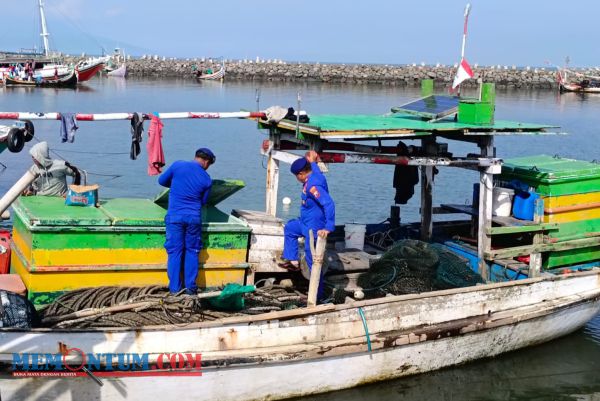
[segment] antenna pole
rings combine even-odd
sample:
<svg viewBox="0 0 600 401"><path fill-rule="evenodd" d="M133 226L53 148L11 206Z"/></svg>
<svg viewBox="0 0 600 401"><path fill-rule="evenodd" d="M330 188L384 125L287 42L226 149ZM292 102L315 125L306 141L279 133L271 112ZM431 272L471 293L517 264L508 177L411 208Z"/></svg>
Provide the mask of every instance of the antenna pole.
<svg viewBox="0 0 600 401"><path fill-rule="evenodd" d="M49 55L49 42L48 38L49 34L47 30L46 21L44 11L44 5L43 0L39 0L40 21L41 23L41 32L40 36L42 37L44 49L44 54L47 58Z"/></svg>

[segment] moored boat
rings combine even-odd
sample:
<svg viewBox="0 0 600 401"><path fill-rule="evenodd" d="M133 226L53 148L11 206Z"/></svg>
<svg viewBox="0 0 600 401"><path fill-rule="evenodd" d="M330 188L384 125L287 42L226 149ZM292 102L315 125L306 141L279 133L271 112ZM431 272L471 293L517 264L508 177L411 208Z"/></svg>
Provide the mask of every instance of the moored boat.
<svg viewBox="0 0 600 401"><path fill-rule="evenodd" d="M124 78L127 74L127 67L125 63L122 64L122 65L115 69L107 72L107 76L118 77Z"/></svg>
<svg viewBox="0 0 600 401"><path fill-rule="evenodd" d="M552 165L567 161L541 158L531 170L524 161L505 163L493 153L495 135L525 135L546 132L552 126L495 120L493 86L482 87L482 100L424 95L425 100L395 108L392 115L310 115L310 121L296 121L293 114L279 121L259 121L270 134L262 152L267 158L266 212L253 211L257 224L251 226L253 238L245 237L253 273L282 273L268 256L260 262L251 261L252 254L274 249L262 246L267 236L282 238L281 227L275 224L279 165L299 158L292 150L306 150L316 144L322 160L329 163L367 163L421 169L421 223L403 227L408 235L461 248L487 283L469 287L387 296L365 300L349 299L338 305L328 304L249 316L235 316L197 323L135 327L1 329L0 359L7 367L2 373L2 394L11 399L32 398L39 394L61 401L79 399L102 400L143 399L150 397L233 400L281 399L352 387L366 383L430 371L545 342L577 330L600 311L600 276L597 238L571 239L562 237L559 245L546 239L540 234L562 232L563 226L537 201L533 221L492 215L493 183L514 175L532 180L526 173L531 171L539 182L529 181L553 208L570 205L571 199L552 199L592 188L599 178L592 166L577 164L588 173L583 184L576 180L577 174L553 174ZM76 220L59 198L53 208L32 198L19 201L15 208L17 225L13 252L28 283L55 273L47 290L57 292L61 273L72 287L84 275L97 274L110 265L115 274L146 276L148 262L160 265L161 213L149 213L140 200L134 208L112 207L80 209ZM106 360L90 372L105 381L102 387L88 377L76 378L10 377L15 355L56 354L75 347L95 355L146 355L150 374L174 375L154 386L156 379L133 373L106 379ZM469 221L433 224L433 169L446 167L465 168L477 171L481 185L473 207L446 206L477 217L475 226ZM202 354L202 377L159 369L163 356L192 353ZM482 150L479 155L454 156L443 139L477 143ZM580 267L581 261L564 263L562 251L584 249L588 267ZM245 255L226 241L217 240L229 253L214 253L207 259ZM472 230L476 233L475 247L451 239ZM121 248L105 246L104 231L120 239ZM409 151L396 144L402 140L422 141ZM187 118L212 118L210 113L190 113ZM132 247L125 239L135 236L138 247ZM516 260L521 255L530 255L527 263ZM558 260L550 266L543 263L554 256ZM364 139L377 140L377 145L365 144ZM214 223L224 223L228 216L222 216ZM503 243L507 235L516 243ZM348 283L351 274L340 274ZM88 121L101 119L87 114ZM145 258L131 264L131 258ZM49 119L57 116L39 113ZM368 261L361 269L368 270Z"/></svg>
<svg viewBox="0 0 600 401"><path fill-rule="evenodd" d="M560 92L567 92L594 93L600 93L600 77L594 76L588 76L565 69L560 69L557 76ZM571 78L569 74L578 78L576 79Z"/></svg>
<svg viewBox="0 0 600 401"><path fill-rule="evenodd" d="M57 78L43 78L39 77L35 79L31 80L27 80L6 76L4 80L6 86L14 86L37 87L46 87L69 88L73 88L77 86L78 79L75 70L71 70L71 72L65 76Z"/></svg>
<svg viewBox="0 0 600 401"><path fill-rule="evenodd" d="M196 71L196 78L199 80L220 80L224 79L225 74L226 70L224 61L220 65L219 70L215 72L211 72L213 71L211 70L208 72L201 70Z"/></svg>
<svg viewBox="0 0 600 401"><path fill-rule="evenodd" d="M77 82L83 82L87 81L91 79L99 72L103 69L108 58L104 57L97 58L81 61L75 66L75 70L77 75Z"/></svg>

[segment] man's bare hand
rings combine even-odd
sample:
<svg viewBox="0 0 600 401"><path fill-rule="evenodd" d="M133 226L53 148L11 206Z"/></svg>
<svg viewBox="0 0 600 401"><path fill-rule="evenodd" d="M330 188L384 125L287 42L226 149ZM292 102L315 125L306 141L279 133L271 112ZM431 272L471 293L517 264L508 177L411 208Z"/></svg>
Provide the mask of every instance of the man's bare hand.
<svg viewBox="0 0 600 401"><path fill-rule="evenodd" d="M319 237L323 238L327 238L327 237L330 232L330 231L323 229L320 230L319 229L317 233Z"/></svg>
<svg viewBox="0 0 600 401"><path fill-rule="evenodd" d="M306 152L305 157L307 161L311 163L316 162L320 160L319 156L317 152L313 150L309 150L311 151Z"/></svg>

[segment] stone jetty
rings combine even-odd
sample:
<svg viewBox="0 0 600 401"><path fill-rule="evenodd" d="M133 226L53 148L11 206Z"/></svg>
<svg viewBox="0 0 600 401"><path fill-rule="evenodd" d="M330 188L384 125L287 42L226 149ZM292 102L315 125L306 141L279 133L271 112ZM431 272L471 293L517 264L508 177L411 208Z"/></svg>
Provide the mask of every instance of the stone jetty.
<svg viewBox="0 0 600 401"><path fill-rule="evenodd" d="M266 81L304 81L328 83L397 85L410 85L417 84L423 79L433 79L439 83L450 83L456 71L456 66L406 65L350 64L339 64L287 62L279 60L258 60L226 60L226 79ZM472 65L476 79L466 81L465 85L476 86L478 77L487 82L494 82L497 87L518 88L557 88L557 73L556 68L503 66L482 66ZM218 62L208 59L167 59L163 57L144 57L127 60L128 72L133 77L169 77L194 78L193 71L206 68L218 69ZM591 70L585 71L581 73L592 73L597 76L599 71Z"/></svg>

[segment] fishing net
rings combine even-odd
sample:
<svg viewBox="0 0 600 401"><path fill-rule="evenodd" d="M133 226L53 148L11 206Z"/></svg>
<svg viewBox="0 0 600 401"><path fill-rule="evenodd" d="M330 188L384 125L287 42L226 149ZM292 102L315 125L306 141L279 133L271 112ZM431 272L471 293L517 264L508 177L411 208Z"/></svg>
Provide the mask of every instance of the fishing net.
<svg viewBox="0 0 600 401"><path fill-rule="evenodd" d="M403 240L397 242L378 260L373 263L368 272L361 274L356 282L363 290L368 298L373 298L389 294L396 295L415 293L474 285L483 281L479 275L471 270L467 261L447 250L442 245L430 244L416 240Z"/></svg>
<svg viewBox="0 0 600 401"><path fill-rule="evenodd" d="M36 311L32 303L24 297L14 293L2 290L0 290L0 327L6 327L26 329L36 326L39 319Z"/></svg>
<svg viewBox="0 0 600 401"><path fill-rule="evenodd" d="M243 286L236 283L230 283L223 288L220 295L214 298L207 299L208 303L217 310L226 311L239 311L244 309L244 299L243 295L254 291L255 287L252 285Z"/></svg>

